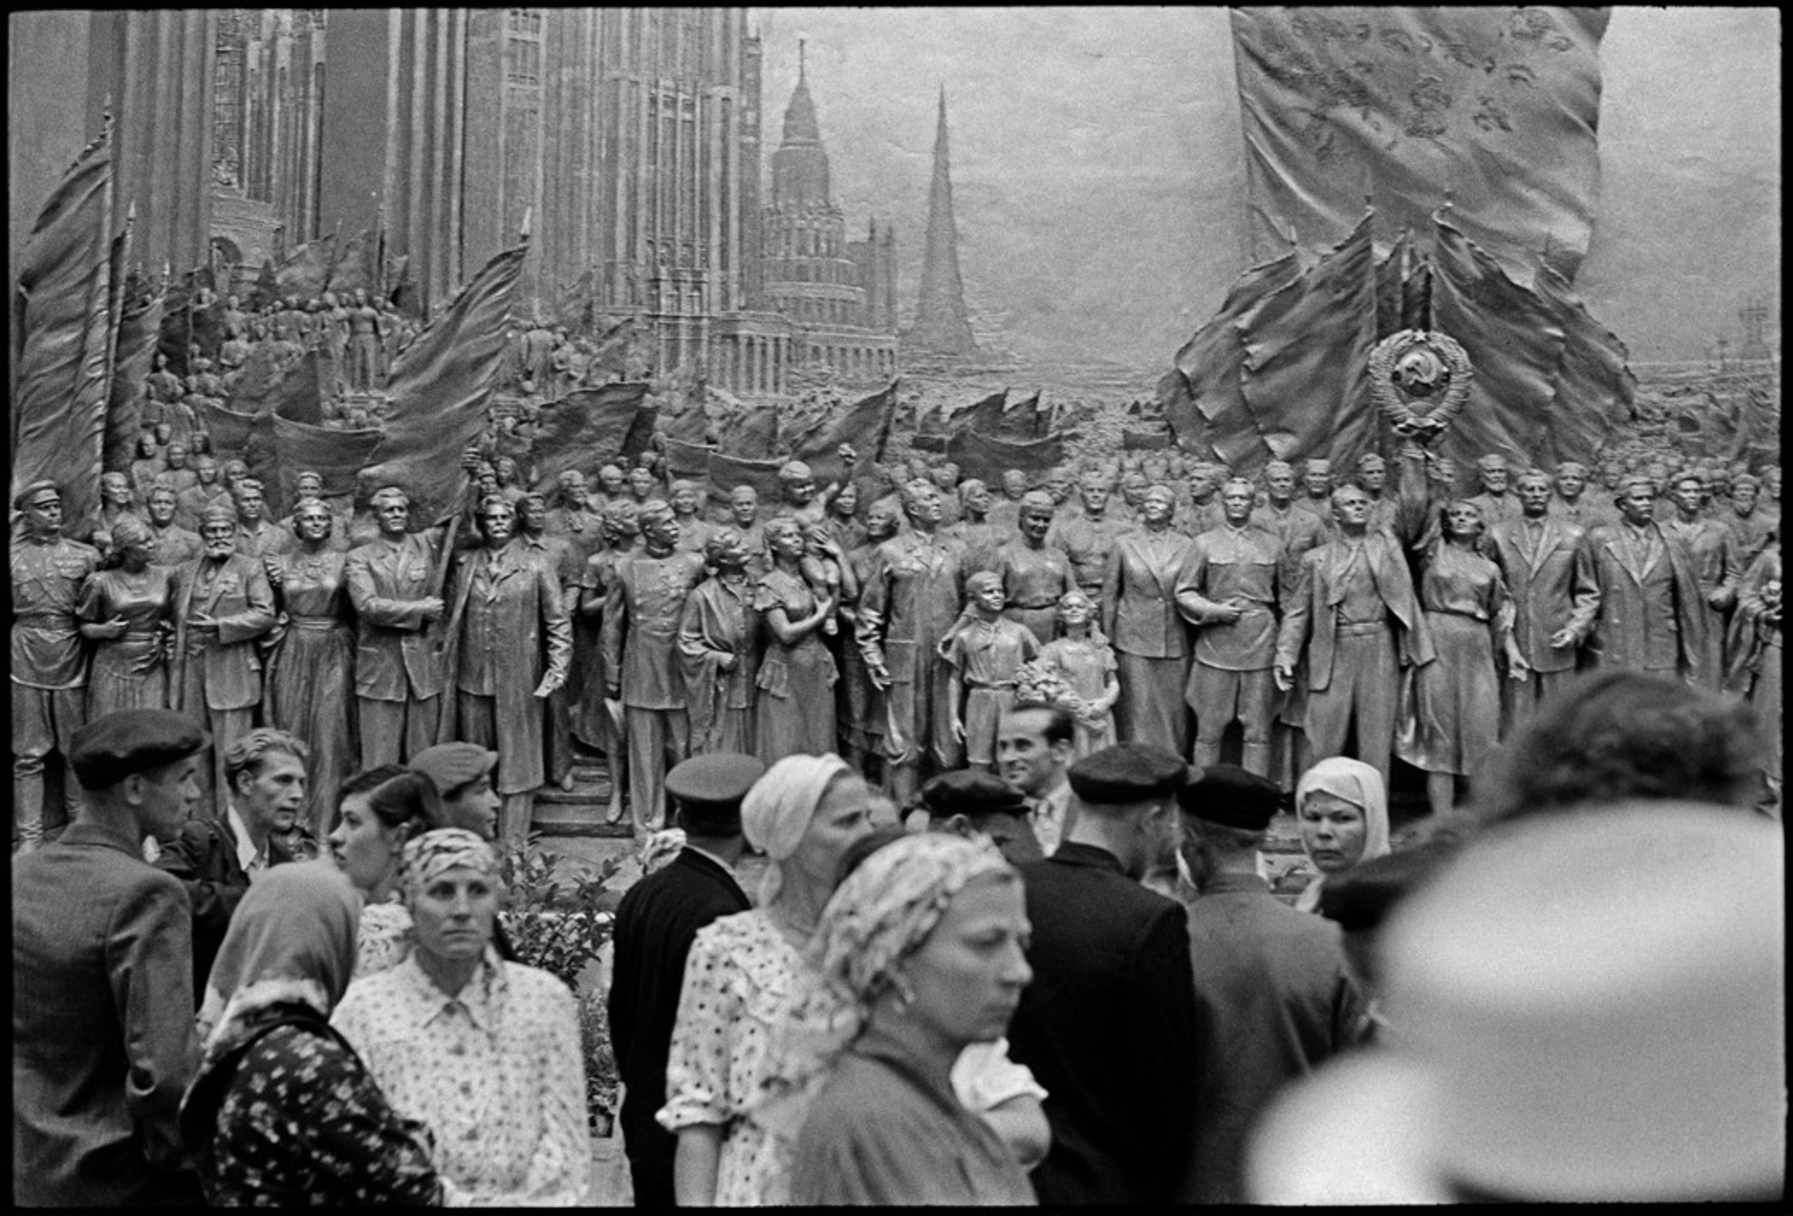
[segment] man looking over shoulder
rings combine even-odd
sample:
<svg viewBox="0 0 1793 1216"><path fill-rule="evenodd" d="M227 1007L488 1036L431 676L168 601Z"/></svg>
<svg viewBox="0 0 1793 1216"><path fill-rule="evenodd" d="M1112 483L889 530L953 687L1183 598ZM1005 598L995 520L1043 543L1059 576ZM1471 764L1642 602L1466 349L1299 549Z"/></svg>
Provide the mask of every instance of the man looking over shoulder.
<svg viewBox="0 0 1793 1216"><path fill-rule="evenodd" d="M200 1205L197 1180L179 1173L178 1109L196 1061L190 911L181 883L141 860L145 839L171 840L200 793L196 777L208 738L190 718L166 709L135 709L106 714L74 732L68 759L85 793L74 820L57 841L13 859L13 1203L23 1206Z"/></svg>
<svg viewBox="0 0 1793 1216"><path fill-rule="evenodd" d="M1055 853L1070 822L1072 796L1067 774L1074 757L1075 719L1069 710L1060 705L1022 704L1008 709L999 719L997 745L997 769L1002 778L1027 800L1029 822L1043 856Z"/></svg>

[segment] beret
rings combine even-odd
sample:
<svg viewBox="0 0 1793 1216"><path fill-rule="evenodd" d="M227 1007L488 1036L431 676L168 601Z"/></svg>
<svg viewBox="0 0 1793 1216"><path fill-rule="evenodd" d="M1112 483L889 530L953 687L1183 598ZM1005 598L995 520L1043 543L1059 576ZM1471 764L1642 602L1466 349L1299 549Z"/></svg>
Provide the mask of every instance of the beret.
<svg viewBox="0 0 1793 1216"><path fill-rule="evenodd" d="M921 800L933 819L942 820L960 814L973 819L995 814L1024 816L1029 809L1026 797L1006 782L986 772L967 769L946 772L931 779L920 790Z"/></svg>
<svg viewBox="0 0 1793 1216"><path fill-rule="evenodd" d="M1233 764L1214 764L1192 774L1193 779L1178 793L1180 808L1196 819L1246 831L1263 831L1286 801L1284 794L1273 781Z"/></svg>
<svg viewBox="0 0 1793 1216"><path fill-rule="evenodd" d="M1179 792L1186 781L1187 767L1175 754L1154 745L1125 742L1096 751L1073 764L1067 774L1072 789L1081 799L1094 804L1123 804L1170 796Z"/></svg>
<svg viewBox="0 0 1793 1216"><path fill-rule="evenodd" d="M745 754L730 752L712 752L690 757L668 771L664 780L665 790L681 803L726 806L739 804L753 785L767 770L760 760Z"/></svg>
<svg viewBox="0 0 1793 1216"><path fill-rule="evenodd" d="M490 771L497 761L497 753L468 742L449 742L431 746L417 753L409 763L409 767L429 777L439 793L444 794L470 782Z"/></svg>
<svg viewBox="0 0 1793 1216"><path fill-rule="evenodd" d="M78 729L70 742L68 761L84 789L97 790L111 787L130 775L166 766L200 751L210 743L209 736L188 716L171 710L146 708L121 710L102 715Z"/></svg>

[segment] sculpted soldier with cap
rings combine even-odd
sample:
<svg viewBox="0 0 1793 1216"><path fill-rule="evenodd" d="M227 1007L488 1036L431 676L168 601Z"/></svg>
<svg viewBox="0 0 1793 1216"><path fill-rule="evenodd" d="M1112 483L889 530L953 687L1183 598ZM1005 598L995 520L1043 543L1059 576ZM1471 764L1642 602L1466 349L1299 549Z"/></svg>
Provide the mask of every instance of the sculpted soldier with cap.
<svg viewBox="0 0 1793 1216"><path fill-rule="evenodd" d="M697 931L721 917L747 911L752 905L732 872L745 850L739 806L765 768L755 757L737 752L715 752L687 758L667 772L664 785L674 804L685 843L671 863L639 880L625 895L615 918L613 978L606 1003L611 1036L625 1093L620 1122L638 1207L671 1207L677 1137L661 1128L653 1116L665 1102L666 1070L688 956Z"/></svg>
<svg viewBox="0 0 1793 1216"><path fill-rule="evenodd" d="M1176 795L1185 783L1187 768L1175 754L1153 746L1126 742L1092 754L1073 765L1069 774L1077 811L1055 855L1020 867L1033 940L1027 955L1034 974L1009 1027L1012 1056L1046 1088L1045 1111L1052 1130L1051 1150L1031 1176L1041 1204L1181 1202L1196 1099L1203 1083L1195 1051L1201 1036L1184 910L1178 903L1143 888L1139 879L1173 860L1177 840Z"/></svg>
<svg viewBox="0 0 1793 1216"><path fill-rule="evenodd" d="M101 716L73 733L68 759L84 793L74 820L58 840L13 861L13 1203L23 1206L81 1206L201 1203L196 1180L183 1172L178 1123L179 1104L197 1060L190 911L181 883L141 860L145 839L172 840L199 796L197 775L208 739L190 718L166 709L131 709Z"/></svg>
<svg viewBox="0 0 1793 1216"><path fill-rule="evenodd" d="M222 507L208 508L201 519L202 556L177 572L174 589L176 632L175 676L171 684L172 707L206 723L215 742L211 767L201 772L201 788L207 807L222 817L227 806L224 748L253 727L262 696L262 663L256 644L274 628L276 617L274 596L262 562L239 552L236 548L236 514Z"/></svg>
<svg viewBox="0 0 1793 1216"><path fill-rule="evenodd" d="M1257 868L1268 827L1285 798L1274 782L1237 766L1215 763L1177 795L1183 826L1182 854L1199 896L1185 904L1200 1030L1198 1076L1202 1082L1190 1160L1191 1201L1198 1203L1244 1203L1243 1161L1251 1120L1285 1084L1307 1074L1339 1052L1364 1041L1369 1027L1367 1001L1351 976L1338 924L1293 909L1275 896Z"/></svg>
<svg viewBox="0 0 1793 1216"><path fill-rule="evenodd" d="M100 555L92 546L63 538L62 495L54 482L41 480L28 485L13 500L14 509L21 513L23 527L10 552L12 607L10 667L12 690L14 805L20 849L36 849L45 831L45 765L52 754L67 760L73 736L83 722L87 665L77 614L83 584L98 567ZM63 804L71 819L78 804L77 791L64 763Z"/></svg>

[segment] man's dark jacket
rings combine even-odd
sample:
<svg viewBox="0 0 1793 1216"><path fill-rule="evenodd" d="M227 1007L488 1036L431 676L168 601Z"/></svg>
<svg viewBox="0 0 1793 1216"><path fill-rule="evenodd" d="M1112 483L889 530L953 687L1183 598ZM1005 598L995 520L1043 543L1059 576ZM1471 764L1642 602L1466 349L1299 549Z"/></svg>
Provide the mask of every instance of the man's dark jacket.
<svg viewBox="0 0 1793 1216"><path fill-rule="evenodd" d="M193 909L193 939L194 989L196 1003L203 1004L207 980L233 914L249 888L249 877L238 859L236 836L227 819L197 815L184 824L176 840L164 847L157 866L183 882ZM277 837L270 836L267 847L269 867L300 859Z"/></svg>
<svg viewBox="0 0 1793 1216"><path fill-rule="evenodd" d="M607 1006L613 1048L626 1094L620 1117L638 1206L670 1206L673 1201L673 1169L677 1139L653 1118L665 1101L666 1070L688 954L698 931L720 917L749 910L752 905L731 873L710 857L687 847L668 865L636 882L618 907L613 936L613 975Z"/></svg>
<svg viewBox="0 0 1793 1216"><path fill-rule="evenodd" d="M1159 1204L1182 1198L1198 1085L1197 1056L1200 1034L1183 906L1129 880L1115 856L1095 846L1066 842L1051 858L1021 867L1032 937L1029 959L1034 974L1009 1029L1012 1059L1028 1067L1048 1094L1043 1104L1052 1134L1052 1149L1031 1176L1042 1205L1069 1203Z"/></svg>

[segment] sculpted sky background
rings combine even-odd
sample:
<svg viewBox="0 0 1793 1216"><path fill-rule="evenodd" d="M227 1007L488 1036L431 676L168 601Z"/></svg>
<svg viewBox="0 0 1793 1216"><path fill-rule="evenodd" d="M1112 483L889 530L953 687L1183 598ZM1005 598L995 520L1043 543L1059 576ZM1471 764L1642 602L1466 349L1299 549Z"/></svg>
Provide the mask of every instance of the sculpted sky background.
<svg viewBox="0 0 1793 1216"><path fill-rule="evenodd" d="M911 312L919 278L939 86L946 85L961 262L974 324L1017 353L1036 358L1106 357L1155 372L1213 311L1246 263L1243 154L1229 23L1224 9L1101 8L947 9L762 8L750 11L762 40L765 153L775 150L798 66L798 38L808 40L808 75L850 237L862 237L870 215L898 226L901 309ZM1737 335L1736 309L1751 294L1767 298L1778 334L1780 258L1780 20L1775 9L1619 9L1602 44L1601 201L1593 241L1577 282L1594 314L1628 342L1634 361L1698 357L1721 330Z"/></svg>

